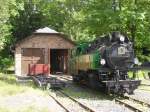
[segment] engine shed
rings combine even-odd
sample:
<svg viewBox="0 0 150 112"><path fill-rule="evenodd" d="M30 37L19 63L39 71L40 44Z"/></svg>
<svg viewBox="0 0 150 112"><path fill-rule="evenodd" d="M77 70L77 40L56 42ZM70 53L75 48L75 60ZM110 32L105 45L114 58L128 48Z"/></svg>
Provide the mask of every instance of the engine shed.
<svg viewBox="0 0 150 112"><path fill-rule="evenodd" d="M33 34L17 42L15 46L15 74L18 76L24 76L42 74L54 74L58 72L67 74L68 72L68 62L70 55L70 50L74 48L75 44L74 42L69 39L68 38L67 36L63 34L51 29L47 27L44 27L46 28L36 30Z"/></svg>

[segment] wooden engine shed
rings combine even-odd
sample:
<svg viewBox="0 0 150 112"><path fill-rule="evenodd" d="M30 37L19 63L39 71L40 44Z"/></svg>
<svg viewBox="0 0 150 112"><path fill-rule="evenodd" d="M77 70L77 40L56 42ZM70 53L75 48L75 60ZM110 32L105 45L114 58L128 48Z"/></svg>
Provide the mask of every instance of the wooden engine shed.
<svg viewBox="0 0 150 112"><path fill-rule="evenodd" d="M64 34L57 32L47 27L42 29L36 30L32 35L27 37L22 40L17 42L15 48L15 74L18 76L36 75L39 74L54 74L58 72L63 73L68 73L68 62L70 51L75 45L74 42L73 42L67 38Z"/></svg>

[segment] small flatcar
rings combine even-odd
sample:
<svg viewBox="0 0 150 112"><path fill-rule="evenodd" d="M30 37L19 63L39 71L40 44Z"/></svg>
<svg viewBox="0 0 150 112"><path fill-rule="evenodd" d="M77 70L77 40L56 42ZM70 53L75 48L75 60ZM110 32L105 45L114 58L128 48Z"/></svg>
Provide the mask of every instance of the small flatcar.
<svg viewBox="0 0 150 112"><path fill-rule="evenodd" d="M89 86L94 89L96 89L100 88L102 90L106 90L104 91L108 93L121 94L127 93L129 94L133 94L134 90L139 86L141 81L140 80L130 79L128 75L129 70L130 71L135 71L137 70L135 66L138 62L137 58L135 58L134 50L133 48L133 44L126 35L120 32L113 32L103 36L97 38L93 41L88 43L81 44L74 49L72 50L71 55L70 63L69 67L70 67L71 74L73 77L73 81L76 82L88 85Z"/></svg>

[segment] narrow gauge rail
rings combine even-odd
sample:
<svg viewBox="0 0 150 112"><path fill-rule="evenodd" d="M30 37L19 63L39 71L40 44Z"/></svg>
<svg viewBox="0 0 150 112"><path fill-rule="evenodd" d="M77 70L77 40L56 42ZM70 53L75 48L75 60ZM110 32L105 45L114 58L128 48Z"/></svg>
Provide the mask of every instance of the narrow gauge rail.
<svg viewBox="0 0 150 112"><path fill-rule="evenodd" d="M89 112L96 112L85 105L73 98L67 94L62 91L58 91L73 101L77 103L83 108Z"/></svg>
<svg viewBox="0 0 150 112"><path fill-rule="evenodd" d="M150 88L150 84L139 84L142 86L149 86Z"/></svg>
<svg viewBox="0 0 150 112"><path fill-rule="evenodd" d="M63 75L64 76L61 76L59 77L67 80L72 80L72 75L71 77Z"/></svg>
<svg viewBox="0 0 150 112"><path fill-rule="evenodd" d="M149 111L148 112L150 112L150 104L147 103L143 101L135 99L127 96L122 96L122 99L126 99L127 100L133 101L143 106L142 107L145 106L149 107ZM143 110L141 109L136 108L140 106L135 107L134 106L130 105L129 104L122 101L120 99L115 99L115 101L126 106L128 108L132 109L133 111L136 111L136 112L143 112ZM69 81L70 79L67 78L65 77L61 77L61 78ZM147 112L147 111L146 112Z"/></svg>
<svg viewBox="0 0 150 112"><path fill-rule="evenodd" d="M132 106L127 103L124 102L119 99L116 99L114 100L120 104L126 105L124 106L134 111L139 112L144 112L142 110L135 108L137 107ZM147 103L134 99L127 96L122 96L123 99L131 99L135 101L140 103L141 104L145 104ZM60 77L60 78L70 81L68 78L64 77ZM62 91L62 93L63 93L63 92ZM66 97L66 94L65 95ZM68 95L67 96L68 98ZM149 104L148 105L149 107Z"/></svg>
<svg viewBox="0 0 150 112"><path fill-rule="evenodd" d="M137 90L140 90L150 92L150 90L146 89L141 89L143 88Z"/></svg>
<svg viewBox="0 0 150 112"><path fill-rule="evenodd" d="M66 84L62 81L61 81L54 77L51 77L39 75L40 76L32 76L32 79L37 86L44 89L51 88L61 88L66 86Z"/></svg>
<svg viewBox="0 0 150 112"><path fill-rule="evenodd" d="M60 78L70 81L72 80L72 79L65 77L61 76Z"/></svg>
<svg viewBox="0 0 150 112"><path fill-rule="evenodd" d="M70 96L64 92L60 90L58 90L56 91L60 93L58 94L61 94L66 97L72 101L77 104L86 111L89 112L97 112L83 104ZM71 111L64 106L58 99L53 96L49 94L49 96L55 100L57 104L61 106L66 112L73 112ZM76 108L76 107L75 106L75 108Z"/></svg>
<svg viewBox="0 0 150 112"><path fill-rule="evenodd" d="M150 104L147 103L143 101L129 97L130 96L121 96L120 100L119 98L114 99L116 100L115 101L121 104L126 106L128 108L134 111L139 112L150 112ZM132 101L132 104L129 104L129 101L131 103ZM136 102L136 106L135 104Z"/></svg>
<svg viewBox="0 0 150 112"><path fill-rule="evenodd" d="M129 104L124 102L119 99L115 99L115 103L116 102L122 105L123 105L128 108L136 112L144 112L140 110L133 106L129 105Z"/></svg>
<svg viewBox="0 0 150 112"><path fill-rule="evenodd" d="M49 96L53 99L54 99L55 102L63 108L66 112L70 112L67 108L60 103L59 100L58 100L53 96L49 94Z"/></svg>

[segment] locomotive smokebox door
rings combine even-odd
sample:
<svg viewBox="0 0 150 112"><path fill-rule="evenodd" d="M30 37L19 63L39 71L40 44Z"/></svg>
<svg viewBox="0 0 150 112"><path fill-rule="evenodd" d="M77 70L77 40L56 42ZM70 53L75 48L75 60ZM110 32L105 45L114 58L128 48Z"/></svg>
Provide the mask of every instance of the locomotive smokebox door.
<svg viewBox="0 0 150 112"><path fill-rule="evenodd" d="M118 55L123 55L127 52L126 51L125 47L119 47L118 50Z"/></svg>

